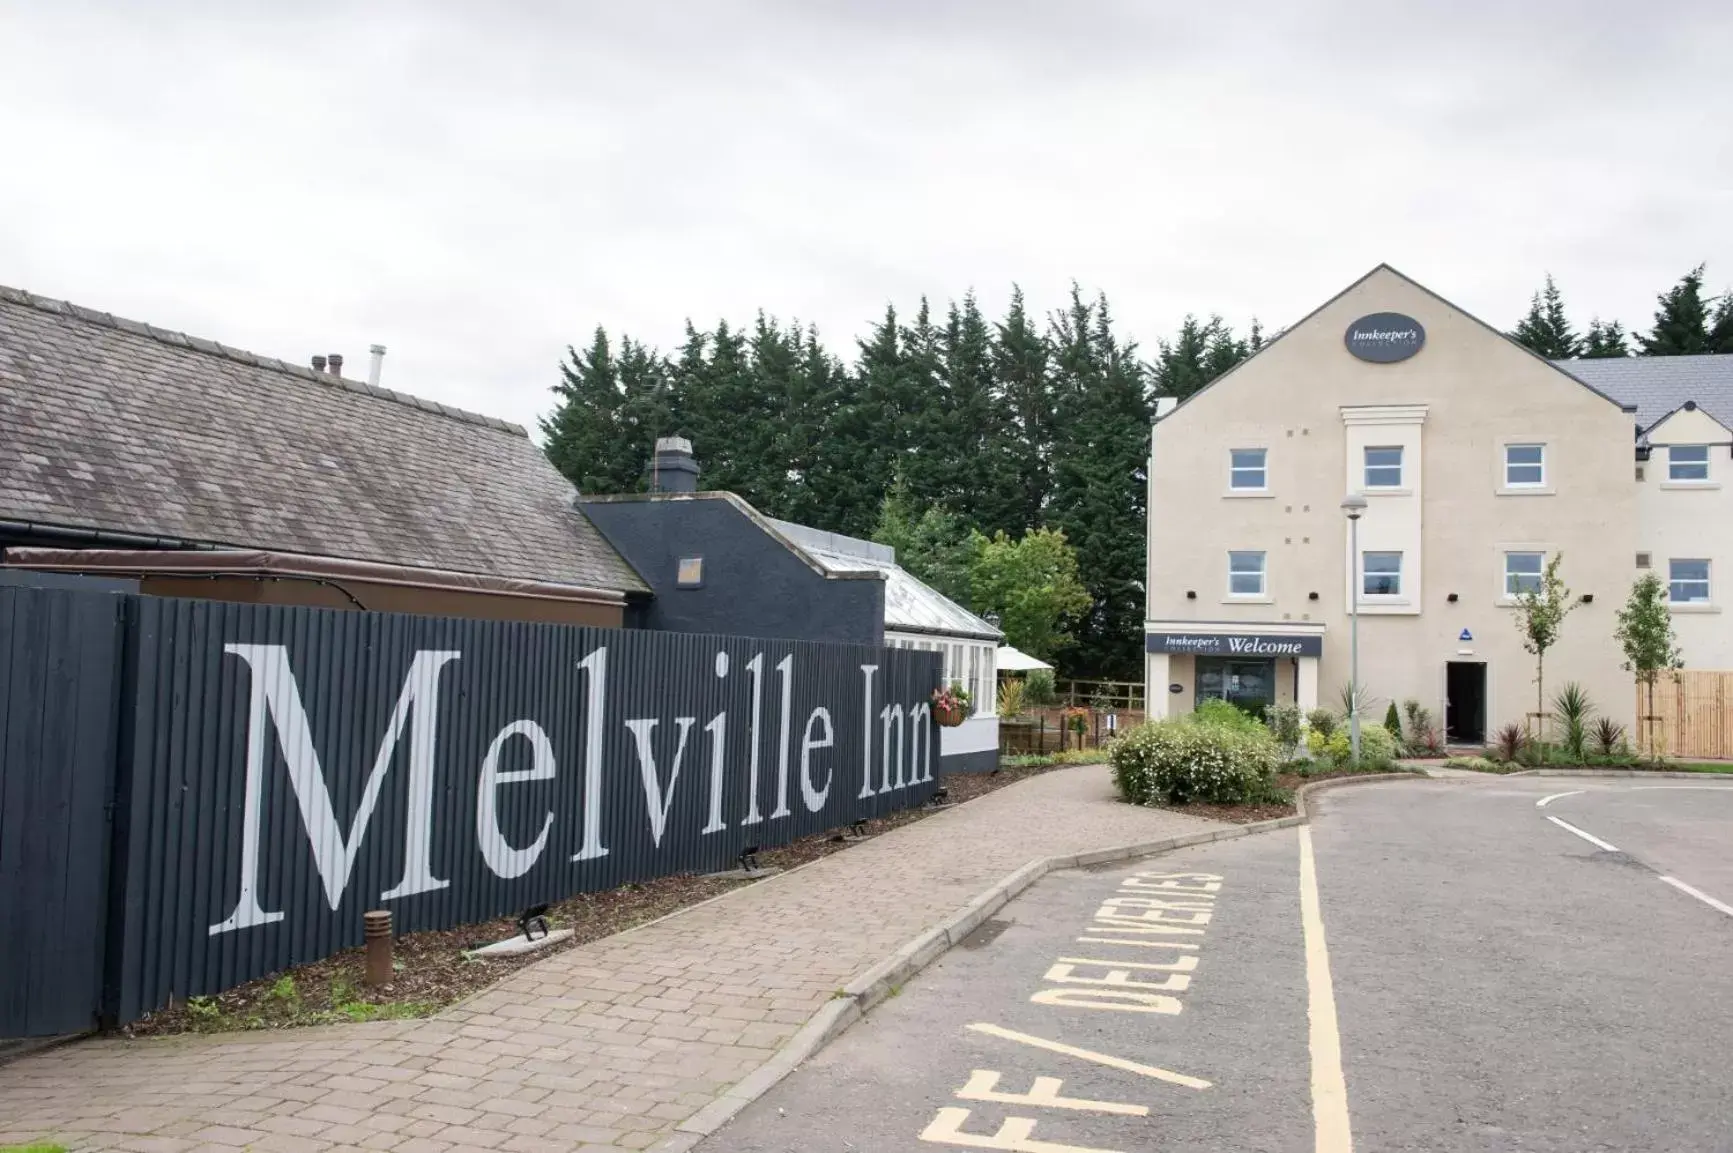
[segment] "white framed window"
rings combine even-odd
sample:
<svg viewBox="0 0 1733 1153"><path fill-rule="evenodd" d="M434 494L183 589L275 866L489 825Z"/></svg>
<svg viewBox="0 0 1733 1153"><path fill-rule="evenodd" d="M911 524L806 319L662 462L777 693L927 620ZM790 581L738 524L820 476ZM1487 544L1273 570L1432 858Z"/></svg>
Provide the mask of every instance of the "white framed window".
<svg viewBox="0 0 1733 1153"><path fill-rule="evenodd" d="M1673 482L1705 482L1709 480L1709 447L1704 445L1690 446L1677 445L1668 447L1668 481Z"/></svg>
<svg viewBox="0 0 1733 1153"><path fill-rule="evenodd" d="M1262 551L1229 551L1229 581L1228 592L1230 597L1261 597L1265 595L1266 583L1266 553Z"/></svg>
<svg viewBox="0 0 1733 1153"><path fill-rule="evenodd" d="M1504 448L1504 480L1506 488L1542 488L1546 482L1545 448L1544 444L1507 444Z"/></svg>
<svg viewBox="0 0 1733 1153"><path fill-rule="evenodd" d="M1259 491L1267 489L1267 449L1260 448L1230 449L1230 489L1238 491Z"/></svg>
<svg viewBox="0 0 1733 1153"><path fill-rule="evenodd" d="M971 693L971 715L978 711L980 704L979 696L978 673L979 647L974 645L964 646L964 667L959 679L964 689Z"/></svg>
<svg viewBox="0 0 1733 1153"><path fill-rule="evenodd" d="M1403 483L1403 450L1401 446L1365 447L1364 452L1364 488L1369 489L1382 489L1401 488Z"/></svg>
<svg viewBox="0 0 1733 1153"><path fill-rule="evenodd" d="M1706 559L1671 559L1669 563L1669 600L1675 604L1706 604L1710 602L1710 561Z"/></svg>
<svg viewBox="0 0 1733 1153"><path fill-rule="evenodd" d="M1544 553L1531 551L1517 551L1504 553L1504 595L1508 598L1514 598L1525 592L1538 592L1541 587L1545 560Z"/></svg>
<svg viewBox="0 0 1733 1153"><path fill-rule="evenodd" d="M1362 595L1368 597L1391 597L1400 596L1402 591L1402 553L1389 551L1367 551L1362 554Z"/></svg>

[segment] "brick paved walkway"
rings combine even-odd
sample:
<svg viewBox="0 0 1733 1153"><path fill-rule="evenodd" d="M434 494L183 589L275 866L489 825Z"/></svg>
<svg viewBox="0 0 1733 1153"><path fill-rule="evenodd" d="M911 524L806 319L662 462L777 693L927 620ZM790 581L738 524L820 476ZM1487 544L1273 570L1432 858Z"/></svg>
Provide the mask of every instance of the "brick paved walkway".
<svg viewBox="0 0 1733 1153"><path fill-rule="evenodd" d="M642 929L565 951L430 1019L251 1034L78 1042L0 1066L0 1143L49 1138L75 1149L121 1149L152 1153L246 1148L274 1153L316 1153L343 1148L425 1153L489 1150L529 1153L644 1149L765 1061L842 986L1032 858L1076 852L1209 828L1208 821L1114 803L1106 768L1090 766L1038 776Z"/></svg>

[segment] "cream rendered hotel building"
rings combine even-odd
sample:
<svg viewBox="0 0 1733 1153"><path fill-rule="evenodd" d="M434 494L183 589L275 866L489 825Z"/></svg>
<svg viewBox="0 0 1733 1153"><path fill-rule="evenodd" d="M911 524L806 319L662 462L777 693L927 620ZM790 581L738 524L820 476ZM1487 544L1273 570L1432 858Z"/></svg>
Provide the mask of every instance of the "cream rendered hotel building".
<svg viewBox="0 0 1733 1153"><path fill-rule="evenodd" d="M1349 597L1358 595L1360 683L1379 701L1417 699L1443 720L1453 741L1472 743L1536 710L1535 659L1521 647L1513 593L1536 582L1545 560L1562 553L1560 572L1577 602L1547 658L1547 695L1568 680L1583 684L1604 713L1629 724L1636 700L1614 633L1616 613L1644 566L1667 580L1688 666L1733 669L1733 635L1720 612L1719 576L1733 560L1733 489L1723 490L1733 459L1733 355L1550 363L1387 266L1380 266L1183 404L1159 399L1149 466L1146 680L1151 717L1191 710L1202 695L1255 704L1336 705L1350 674ZM1365 495L1355 558L1342 502L1349 492Z"/></svg>

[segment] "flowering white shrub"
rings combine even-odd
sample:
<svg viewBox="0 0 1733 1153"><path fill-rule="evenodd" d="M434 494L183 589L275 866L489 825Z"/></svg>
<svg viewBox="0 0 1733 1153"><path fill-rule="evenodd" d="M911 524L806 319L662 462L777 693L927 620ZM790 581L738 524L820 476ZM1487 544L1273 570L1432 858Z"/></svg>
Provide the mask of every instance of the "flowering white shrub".
<svg viewBox="0 0 1733 1153"><path fill-rule="evenodd" d="M1176 718L1144 724L1121 736L1108 750L1116 784L1123 798L1136 804L1183 803L1194 800L1222 803L1254 802L1268 798L1274 792L1274 774L1281 754L1273 737L1262 727L1241 727L1198 722L1190 718Z"/></svg>

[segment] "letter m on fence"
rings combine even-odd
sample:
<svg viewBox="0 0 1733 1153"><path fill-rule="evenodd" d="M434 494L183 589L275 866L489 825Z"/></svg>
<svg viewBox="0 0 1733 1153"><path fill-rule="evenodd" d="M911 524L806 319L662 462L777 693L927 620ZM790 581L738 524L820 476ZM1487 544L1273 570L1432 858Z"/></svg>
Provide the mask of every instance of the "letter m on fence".
<svg viewBox="0 0 1733 1153"><path fill-rule="evenodd" d="M239 893L232 915L208 929L211 935L283 920L284 913L263 911L259 903L263 779L271 763L269 736L274 729L330 909L338 909L401 736L409 729L409 784L404 871L398 884L381 895L384 900L444 888L450 881L433 878L430 859L433 781L437 728L439 678L444 665L461 657L456 651L418 651L411 663L348 830L340 830L287 649L279 645L228 644L224 649L247 664L250 676L246 771Z"/></svg>

